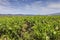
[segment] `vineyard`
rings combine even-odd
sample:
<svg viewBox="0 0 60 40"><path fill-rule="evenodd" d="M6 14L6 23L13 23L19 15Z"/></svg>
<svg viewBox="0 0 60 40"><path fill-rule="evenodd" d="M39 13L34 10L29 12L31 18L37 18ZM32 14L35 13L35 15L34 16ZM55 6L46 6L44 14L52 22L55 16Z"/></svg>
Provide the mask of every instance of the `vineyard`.
<svg viewBox="0 0 60 40"><path fill-rule="evenodd" d="M0 40L60 40L60 16L0 16Z"/></svg>

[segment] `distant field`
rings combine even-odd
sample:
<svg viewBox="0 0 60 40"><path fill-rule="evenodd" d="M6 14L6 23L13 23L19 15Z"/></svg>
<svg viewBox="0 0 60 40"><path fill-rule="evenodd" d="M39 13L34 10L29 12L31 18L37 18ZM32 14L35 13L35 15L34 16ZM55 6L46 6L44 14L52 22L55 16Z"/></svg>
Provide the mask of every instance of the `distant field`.
<svg viewBox="0 0 60 40"><path fill-rule="evenodd" d="M0 40L60 40L60 16L0 16Z"/></svg>

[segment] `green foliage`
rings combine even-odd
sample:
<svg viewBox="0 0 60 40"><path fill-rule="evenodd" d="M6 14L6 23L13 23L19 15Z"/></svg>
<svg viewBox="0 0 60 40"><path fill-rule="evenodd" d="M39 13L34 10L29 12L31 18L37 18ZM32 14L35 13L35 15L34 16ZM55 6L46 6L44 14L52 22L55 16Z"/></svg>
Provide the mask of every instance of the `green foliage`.
<svg viewBox="0 0 60 40"><path fill-rule="evenodd" d="M4 39L9 40L60 40L60 16L0 16L0 39L2 40L6 40Z"/></svg>

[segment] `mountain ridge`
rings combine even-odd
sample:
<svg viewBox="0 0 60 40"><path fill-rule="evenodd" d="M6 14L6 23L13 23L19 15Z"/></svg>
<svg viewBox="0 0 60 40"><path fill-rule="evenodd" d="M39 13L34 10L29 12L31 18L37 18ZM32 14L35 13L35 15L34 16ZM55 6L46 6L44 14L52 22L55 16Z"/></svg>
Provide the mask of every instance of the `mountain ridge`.
<svg viewBox="0 0 60 40"><path fill-rule="evenodd" d="M60 15L60 13L54 13L52 14L47 14L50 15Z"/></svg>

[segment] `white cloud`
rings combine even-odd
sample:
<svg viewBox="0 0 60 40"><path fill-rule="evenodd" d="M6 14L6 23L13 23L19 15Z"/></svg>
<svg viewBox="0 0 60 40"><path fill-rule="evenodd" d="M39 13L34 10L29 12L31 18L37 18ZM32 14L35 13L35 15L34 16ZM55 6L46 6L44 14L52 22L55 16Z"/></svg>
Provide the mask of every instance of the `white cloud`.
<svg viewBox="0 0 60 40"><path fill-rule="evenodd" d="M6 4L10 5L10 3L6 0L4 1L6 2L2 2L2 0L0 0L0 13L2 14L6 13L4 14L20 14L18 13L23 14L44 14L42 15L54 13L59 13L60 11L60 3L51 3L51 2L47 4L49 5L45 6L42 6L42 1L38 1L34 2L29 5L30 4L26 4L24 7L20 6L17 8L13 8L6 6L1 5L1 4L8 5ZM19 0L15 0L17 1ZM18 4L19 6L19 3ZM20 9L20 7L21 7L21 8Z"/></svg>
<svg viewBox="0 0 60 40"><path fill-rule="evenodd" d="M42 7L42 3L40 2L35 2L30 5L26 5L24 9L25 11L28 10L26 11L32 13L32 10L35 14L39 14L39 13L43 15L54 13L60 13L59 5L60 6L59 4L57 8L57 5L54 3L50 3L46 6ZM56 6L53 6L54 5Z"/></svg>
<svg viewBox="0 0 60 40"><path fill-rule="evenodd" d="M7 1L9 0L0 0L0 7L2 5L3 6L7 6L11 4Z"/></svg>
<svg viewBox="0 0 60 40"><path fill-rule="evenodd" d="M46 7L51 8L60 9L60 3L51 3Z"/></svg>

